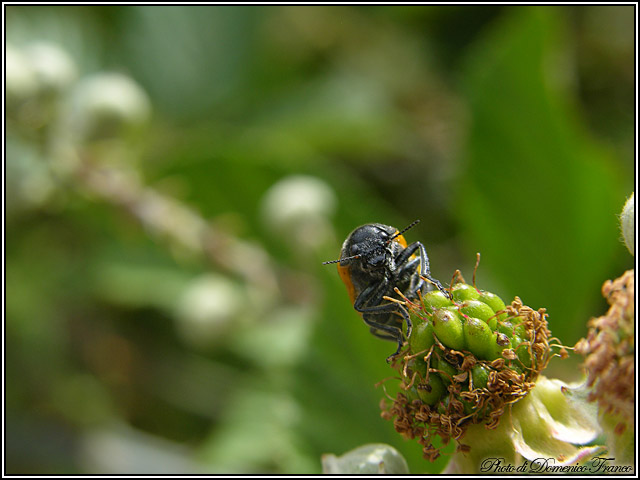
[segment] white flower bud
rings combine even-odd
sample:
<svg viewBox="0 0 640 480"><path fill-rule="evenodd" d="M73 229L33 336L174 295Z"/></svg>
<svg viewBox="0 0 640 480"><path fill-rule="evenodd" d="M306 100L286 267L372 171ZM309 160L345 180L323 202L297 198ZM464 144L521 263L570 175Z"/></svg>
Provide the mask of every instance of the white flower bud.
<svg viewBox="0 0 640 480"><path fill-rule="evenodd" d="M182 294L177 306L176 313L178 331L187 342L197 347L206 347L225 337L237 318L243 306L243 298L240 288L223 276L209 274L205 274L193 280Z"/></svg>
<svg viewBox="0 0 640 480"><path fill-rule="evenodd" d="M339 457L332 454L326 454L322 456L323 474L408 474L409 470L405 459L397 450L389 445L383 444L367 444L350 451Z"/></svg>
<svg viewBox="0 0 640 480"><path fill-rule="evenodd" d="M124 135L140 127L146 123L150 115L150 102L146 93L139 85L130 78L124 75L116 73L100 73L83 78L75 88L73 94L71 111L69 115L72 130L77 137L84 140L107 139Z"/></svg>
<svg viewBox="0 0 640 480"><path fill-rule="evenodd" d="M328 218L333 214L336 204L336 197L332 189L323 181L314 177L302 175L293 175L285 178L276 183L266 192L262 204L263 219L269 228L294 244L304 249L313 248L323 244L330 236L332 232Z"/></svg>
<svg viewBox="0 0 640 480"><path fill-rule="evenodd" d="M621 230L624 242L630 253L635 256L635 203L634 194L633 192L624 205L620 218Z"/></svg>
<svg viewBox="0 0 640 480"><path fill-rule="evenodd" d="M77 76L76 66L70 56L63 50L55 44L44 42L39 42L31 44L24 48L24 53L30 64L37 83L38 93L47 94L57 94L63 91L70 86Z"/></svg>
<svg viewBox="0 0 640 480"><path fill-rule="evenodd" d="M5 83L6 99L8 110L12 110L19 106L20 104L34 95L37 89L37 82L36 75L29 61L22 51L9 44L5 45L5 64L6 68Z"/></svg>

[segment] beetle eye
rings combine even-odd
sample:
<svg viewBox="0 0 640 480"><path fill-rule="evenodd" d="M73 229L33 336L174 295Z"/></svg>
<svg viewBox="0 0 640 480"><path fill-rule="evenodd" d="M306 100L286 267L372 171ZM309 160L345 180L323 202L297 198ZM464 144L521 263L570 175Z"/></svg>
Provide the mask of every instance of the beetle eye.
<svg viewBox="0 0 640 480"><path fill-rule="evenodd" d="M386 256L386 252L383 250L375 252L367 258L367 261L370 265L375 266L380 266L378 265L384 264Z"/></svg>

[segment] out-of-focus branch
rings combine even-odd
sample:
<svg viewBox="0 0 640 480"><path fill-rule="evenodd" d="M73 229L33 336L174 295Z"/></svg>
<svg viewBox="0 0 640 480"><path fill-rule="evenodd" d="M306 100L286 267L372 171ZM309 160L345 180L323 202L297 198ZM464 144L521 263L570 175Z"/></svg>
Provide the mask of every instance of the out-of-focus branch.
<svg viewBox="0 0 640 480"><path fill-rule="evenodd" d="M274 265L268 254L261 248L235 237L207 221L193 208L144 184L136 171L120 165L114 166L79 160L72 173L73 177L86 192L93 195L110 204L125 211L141 225L151 236L197 256L202 256L214 267L228 274L241 278L249 284L257 284L264 293L276 294L278 286Z"/></svg>

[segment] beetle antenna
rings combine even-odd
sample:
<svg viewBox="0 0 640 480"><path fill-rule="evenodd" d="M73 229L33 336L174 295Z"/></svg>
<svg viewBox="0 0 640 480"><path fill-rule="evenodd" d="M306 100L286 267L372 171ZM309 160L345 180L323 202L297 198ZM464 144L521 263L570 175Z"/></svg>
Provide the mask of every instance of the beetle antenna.
<svg viewBox="0 0 640 480"><path fill-rule="evenodd" d="M419 223L420 223L420 219L416 219L416 220L390 238L387 242L388 243L399 236Z"/></svg>
<svg viewBox="0 0 640 480"><path fill-rule="evenodd" d="M323 262L322 264L324 265L337 263L342 261L345 260L349 260L353 259L360 258L360 255L354 255L352 256L343 258L335 260Z"/></svg>

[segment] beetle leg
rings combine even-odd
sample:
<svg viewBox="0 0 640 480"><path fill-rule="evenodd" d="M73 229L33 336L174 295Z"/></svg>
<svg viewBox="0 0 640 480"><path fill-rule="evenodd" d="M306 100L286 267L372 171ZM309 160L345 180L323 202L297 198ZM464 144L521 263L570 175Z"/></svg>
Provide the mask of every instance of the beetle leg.
<svg viewBox="0 0 640 480"><path fill-rule="evenodd" d="M395 303L388 303L380 304L384 296L390 294L389 279L385 279L376 287L370 287L361 292L354 303L354 309L362 314L363 318L369 315L379 315L395 313L399 313L403 317L407 324L407 337L411 336L412 326L408 313L402 305ZM368 324L386 331L391 331L387 328L378 327L384 323L373 321L376 325ZM401 329L392 325L387 325L391 328L401 332ZM402 337L397 332L394 338Z"/></svg>
<svg viewBox="0 0 640 480"><path fill-rule="evenodd" d="M372 334L380 338L388 340L393 340L397 341L397 348L395 352L386 359L388 363L400 352L404 344L404 340L401 329L387 324L379 323L369 316L373 313L385 313L379 310L376 312L363 313L363 319L365 323L371 327L370 330ZM394 309L389 311L392 313L400 313L406 322L407 324L407 339L410 334L412 325L408 314L405 308L401 305L388 304L381 307L394 307Z"/></svg>
<svg viewBox="0 0 640 480"><path fill-rule="evenodd" d="M394 278L394 284L397 284L399 278L405 277L409 278L409 285L403 293L411 298L416 296L418 290L420 290L424 284L424 280L420 276L415 274L419 264L420 269L419 272L423 272L423 262L421 256L416 256L416 251L419 250L419 242L414 242L400 252L394 260L397 268Z"/></svg>
<svg viewBox="0 0 640 480"><path fill-rule="evenodd" d="M429 262L429 258L423 245L419 242L413 242L418 245L420 252L421 268L420 273L436 286L447 298L451 298L449 293L442 285L439 281L431 277Z"/></svg>
<svg viewBox="0 0 640 480"><path fill-rule="evenodd" d="M365 289L358 297L354 303L354 309L362 314L362 317L366 324L371 327L371 333L380 338L398 341L398 347L396 352L386 359L388 361L400 351L403 345L404 341L401 328L389 324L376 321L374 316L379 315L399 313L403 318L407 325L407 339L411 334L412 328L412 324L406 309L401 305L393 303L379 304L383 296L388 293L388 279L384 279L377 287Z"/></svg>

